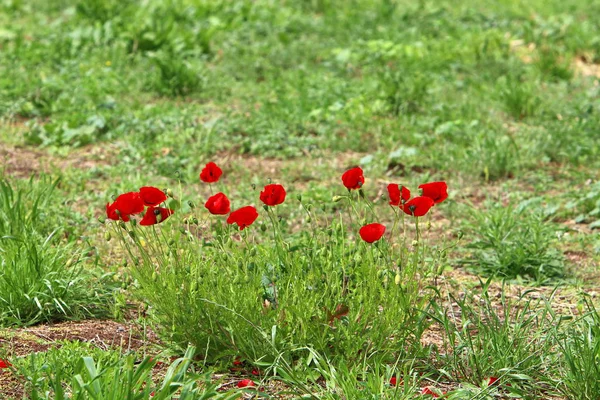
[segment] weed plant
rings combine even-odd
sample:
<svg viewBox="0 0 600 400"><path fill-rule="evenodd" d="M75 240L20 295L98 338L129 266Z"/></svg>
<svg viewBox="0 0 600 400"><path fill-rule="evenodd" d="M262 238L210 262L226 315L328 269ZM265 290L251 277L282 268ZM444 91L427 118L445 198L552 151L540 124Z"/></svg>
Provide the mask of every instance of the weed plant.
<svg viewBox="0 0 600 400"><path fill-rule="evenodd" d="M67 232L66 228L50 231L52 225L56 224L56 216L51 213L55 197L54 193L58 182L45 179L36 182L32 179L26 184L13 187L7 180L0 181L0 284L0 326L29 325L44 321L48 321L106 315L111 290L103 282L99 286L92 269L83 269L84 265L89 258L88 250L73 242L66 242L60 238Z"/></svg>
<svg viewBox="0 0 600 400"><path fill-rule="evenodd" d="M210 382L210 375L196 373L192 367L193 348L189 348L183 357L172 362L165 373L158 376L154 370L158 362L147 355L140 360L136 354L123 356L116 351L102 352L91 347L83 348L70 345L52 350L44 354L33 354L20 361L18 368L22 376L27 378L31 399L52 399L56 400L78 398L111 399L172 399L176 395L178 399L196 400L209 399L231 399L239 397L239 393L231 394L217 392L218 384Z"/></svg>
<svg viewBox="0 0 600 400"><path fill-rule="evenodd" d="M504 279L521 279L530 280L539 284L546 284L565 276L565 264L564 257L556 246L557 240L557 229L548 221L543 213L533 211L528 207L526 202L520 207L516 206L495 204L484 212L474 210L468 226L469 231L476 235L475 241L467 247L473 248L474 260L463 260L467 264L472 265L474 269L486 275L491 275Z"/></svg>
<svg viewBox="0 0 600 400"><path fill-rule="evenodd" d="M436 304L437 312L434 317L442 326L447 340L440 355L442 368L441 373L450 375L454 380L467 382L482 395L490 395L502 393L518 396L532 396L539 382L547 378L546 373L547 368L556 363L553 336L558 325L553 316L543 302L528 299L528 291L515 299L507 298L505 289L500 291L499 305L491 300L490 285L491 279L481 283L481 292L465 294L459 298L451 295L447 302L451 307L446 308ZM495 384L489 385L489 377L498 378Z"/></svg>

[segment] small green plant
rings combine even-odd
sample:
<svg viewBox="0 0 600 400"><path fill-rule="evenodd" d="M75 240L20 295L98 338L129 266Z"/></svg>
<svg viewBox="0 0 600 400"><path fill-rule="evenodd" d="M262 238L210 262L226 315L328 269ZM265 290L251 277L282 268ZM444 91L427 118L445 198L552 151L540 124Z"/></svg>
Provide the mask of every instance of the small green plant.
<svg viewBox="0 0 600 400"><path fill-rule="evenodd" d="M171 399L176 395L180 400L233 399L239 397L239 393L218 393L218 383L212 383L210 374L200 375L194 371L191 361L196 349L189 347L184 356L172 362L164 375L159 375L154 371L157 361L148 356L140 358L135 354L123 356L115 351L103 352L90 347L77 348L67 344L64 348L54 349L42 354L33 354L25 359L18 361L17 371L30 382L30 398L59 400L77 398L110 399Z"/></svg>
<svg viewBox="0 0 600 400"><path fill-rule="evenodd" d="M533 395L536 382L544 378L548 365L553 360L548 356L553 353L551 335L552 328L555 324L549 311L542 301L533 301L527 298L528 291L515 300L505 297L505 290L500 290L500 297L496 302L490 292L491 278L481 284L481 292L466 294L460 297L452 296L447 300L457 308L445 309L440 306L441 302L436 302L433 307L438 311L433 315L443 328L446 339L440 357L444 366L442 373L451 375L453 380L469 383L481 396L505 393Z"/></svg>
<svg viewBox="0 0 600 400"><path fill-rule="evenodd" d="M572 79L573 75L568 57L565 57L565 54L553 48L544 47L539 50L536 65L544 75L550 79L559 81L561 80L568 81Z"/></svg>
<svg viewBox="0 0 600 400"><path fill-rule="evenodd" d="M511 178L515 176L520 169L519 148L512 136L502 135L492 131L484 134L476 138L472 146L467 152L468 156L469 164L467 168L475 169L485 181L495 181L500 179Z"/></svg>
<svg viewBox="0 0 600 400"><path fill-rule="evenodd" d="M397 116L404 113L409 114L418 112L423 107L427 97L427 91L432 77L423 74L414 69L410 69L406 70L404 66L388 66L379 73L380 87L383 99L388 104L391 114Z"/></svg>
<svg viewBox="0 0 600 400"><path fill-rule="evenodd" d="M48 321L106 315L110 289L102 283L99 286L91 271L82 269L88 257L80 246L74 242L66 243L60 239L63 230L59 229L49 232L49 222L56 221L55 216L48 215L57 182L46 181L36 182L32 179L28 184L14 189L8 181L0 181L0 258L2 266L0 273L0 326L29 325L44 321Z"/></svg>
<svg viewBox="0 0 600 400"><path fill-rule="evenodd" d="M472 210L468 229L475 237L474 242L467 247L473 249L473 260L466 261L473 269L486 275L491 275L504 279L512 279L521 278L543 284L565 277L565 263L563 255L556 247L557 235L557 229L550 223L542 212L530 209L536 205L524 203L520 206L509 205L507 206L496 203L484 210Z"/></svg>
<svg viewBox="0 0 600 400"><path fill-rule="evenodd" d="M563 374L558 378L558 388L569 398L583 400L594 400L600 392L600 349L600 315L589 297L582 300L586 313L573 324L569 325L557 338L562 354L561 361Z"/></svg>
<svg viewBox="0 0 600 400"><path fill-rule="evenodd" d="M172 96L182 96L191 94L200 91L204 84L204 71L196 65L192 65L189 61L185 60L182 55L172 52L160 51L149 55L152 63L158 72L158 80L153 75L148 84L161 94Z"/></svg>
<svg viewBox="0 0 600 400"><path fill-rule="evenodd" d="M595 182L587 187L585 191L576 195L576 199L569 202L566 206L567 209L572 210L576 213L575 221L579 223L588 223L590 228L600 228L600 182Z"/></svg>
<svg viewBox="0 0 600 400"><path fill-rule="evenodd" d="M515 119L520 120L535 114L540 106L541 101L536 92L536 88L533 82L527 81L519 77L505 76L498 80L497 86L498 86L497 92L502 103L507 113Z"/></svg>

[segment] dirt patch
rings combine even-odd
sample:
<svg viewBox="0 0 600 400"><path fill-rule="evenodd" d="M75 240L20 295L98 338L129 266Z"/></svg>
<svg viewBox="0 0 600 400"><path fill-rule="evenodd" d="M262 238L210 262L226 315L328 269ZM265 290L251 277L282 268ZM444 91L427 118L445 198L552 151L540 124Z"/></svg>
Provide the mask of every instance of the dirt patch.
<svg viewBox="0 0 600 400"><path fill-rule="evenodd" d="M19 178L26 178L40 171L40 161L45 157L43 152L24 148L10 147L0 144L0 169L5 176L11 176Z"/></svg>
<svg viewBox="0 0 600 400"><path fill-rule="evenodd" d="M54 170L77 169L88 169L101 166L111 165L116 158L118 151L114 146L88 146L83 148L70 150L68 154L62 155L54 155L41 150L25 147L10 146L5 144L0 143L0 170L6 176L10 176L18 178L25 178L42 173L48 173Z"/></svg>
<svg viewBox="0 0 600 400"><path fill-rule="evenodd" d="M0 331L0 343L5 350L14 357L24 356L33 352L45 351L52 347L59 347L61 341L74 341L90 343L104 350L111 348L120 348L126 351L135 350L158 342L157 336L151 331L142 332L135 325L128 323L121 323L109 320L88 320L76 322L66 322L48 325L40 325L29 328L11 329Z"/></svg>
<svg viewBox="0 0 600 400"><path fill-rule="evenodd" d="M232 168L231 174L241 181L245 178L258 178L265 181L270 179L274 182L285 182L292 185L297 189L304 189L309 181L316 181L324 185L339 181L341 174L346 170L356 165L365 154L353 152L333 153L324 151L317 154L312 154L299 158L283 159L265 158L257 156L236 154L229 152L222 153L216 156L217 163L227 169Z"/></svg>
<svg viewBox="0 0 600 400"><path fill-rule="evenodd" d="M594 77L600 79L600 65L592 62L588 62L585 57L579 57L574 60L573 67L577 74L584 77ZM598 81L596 81L596 85L599 85Z"/></svg>

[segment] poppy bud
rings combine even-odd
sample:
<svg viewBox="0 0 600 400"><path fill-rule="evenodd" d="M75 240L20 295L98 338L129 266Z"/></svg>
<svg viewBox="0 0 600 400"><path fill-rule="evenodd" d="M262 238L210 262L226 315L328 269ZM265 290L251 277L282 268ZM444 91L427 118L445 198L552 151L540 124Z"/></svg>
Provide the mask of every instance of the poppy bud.
<svg viewBox="0 0 600 400"><path fill-rule="evenodd" d="M254 246L250 251L250 255L253 256L255 256L257 252L256 248Z"/></svg>
<svg viewBox="0 0 600 400"><path fill-rule="evenodd" d="M195 207L195 205L193 201L189 200L188 202L188 206L192 209L196 208Z"/></svg>
<svg viewBox="0 0 600 400"><path fill-rule="evenodd" d="M124 222L123 221L119 221L119 227L123 228L121 229L126 229L126 226Z"/></svg>
<svg viewBox="0 0 600 400"><path fill-rule="evenodd" d="M301 194L297 194L297 195L296 197L299 202L302 202L302 196Z"/></svg>
<svg viewBox="0 0 600 400"><path fill-rule="evenodd" d="M268 211L269 207L265 204L264 206L263 204L263 209L266 211Z"/></svg>
<svg viewBox="0 0 600 400"><path fill-rule="evenodd" d="M309 216L306 220L307 223L311 223L312 221L312 220Z"/></svg>
<svg viewBox="0 0 600 400"><path fill-rule="evenodd" d="M344 197L345 196L333 196L332 200L333 202L337 202L341 201Z"/></svg>
<svg viewBox="0 0 600 400"><path fill-rule="evenodd" d="M128 233L131 238L135 238L135 232L131 230L132 231L128 231Z"/></svg>
<svg viewBox="0 0 600 400"><path fill-rule="evenodd" d="M262 224L260 229L261 229L262 232L266 232L267 228L265 224Z"/></svg>
<svg viewBox="0 0 600 400"><path fill-rule="evenodd" d="M169 188L168 188L165 193L168 195L166 196L173 198L174 196L173 191Z"/></svg>
<svg viewBox="0 0 600 400"><path fill-rule="evenodd" d="M417 247L419 244L420 243L416 240L414 240L413 239L412 244L413 247Z"/></svg>
<svg viewBox="0 0 600 400"><path fill-rule="evenodd" d="M253 184L251 184L252 190L255 190L256 188L256 186L253 182Z"/></svg>
<svg viewBox="0 0 600 400"><path fill-rule="evenodd" d="M199 220L195 217L194 216L193 220L192 220L195 225L198 225L199 224Z"/></svg>
<svg viewBox="0 0 600 400"><path fill-rule="evenodd" d="M135 226L137 224L137 220L133 218L131 218L130 221L133 226Z"/></svg>
<svg viewBox="0 0 600 400"><path fill-rule="evenodd" d="M171 238L170 240L169 238L168 244L169 246L173 246L175 244L175 240Z"/></svg>
<svg viewBox="0 0 600 400"><path fill-rule="evenodd" d="M363 190L361 189L363 188L359 189L359 191L358 191L361 198L365 198L365 195Z"/></svg>
<svg viewBox="0 0 600 400"><path fill-rule="evenodd" d="M107 242L111 240L111 233L108 231L106 231L104 235L104 237Z"/></svg>
<svg viewBox="0 0 600 400"><path fill-rule="evenodd" d="M127 260L123 260L122 266L125 267L129 266L128 265L128 261Z"/></svg>
<svg viewBox="0 0 600 400"><path fill-rule="evenodd" d="M186 230L183 226L182 228L181 226L180 231L182 234L186 234ZM186 223L189 222L188 220Z"/></svg>
<svg viewBox="0 0 600 400"><path fill-rule="evenodd" d="M102 224L104 224L106 220L107 219L103 216L99 216L98 219L98 221Z"/></svg>

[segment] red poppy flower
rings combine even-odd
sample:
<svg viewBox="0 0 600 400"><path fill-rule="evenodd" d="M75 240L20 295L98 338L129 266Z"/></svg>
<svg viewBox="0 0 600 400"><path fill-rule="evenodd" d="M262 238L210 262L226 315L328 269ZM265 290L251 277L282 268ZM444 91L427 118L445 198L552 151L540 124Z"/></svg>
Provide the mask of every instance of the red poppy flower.
<svg viewBox="0 0 600 400"><path fill-rule="evenodd" d="M397 384L397 380L396 376L392 376L389 382L391 386L396 386Z"/></svg>
<svg viewBox="0 0 600 400"><path fill-rule="evenodd" d="M156 206L162 203L167 200L167 195L161 190L155 187L141 187L139 193L141 198L146 206Z"/></svg>
<svg viewBox="0 0 600 400"><path fill-rule="evenodd" d="M403 205L403 210L406 214L418 217L424 216L430 209L434 204L434 200L429 197L423 196L419 196L421 197L416 197L412 199Z"/></svg>
<svg viewBox="0 0 600 400"><path fill-rule="evenodd" d="M422 195L433 199L435 204L440 203L447 199L448 195L447 190L447 186L446 182L441 181L439 182L432 182L420 185L419 188L422 189Z"/></svg>
<svg viewBox="0 0 600 400"><path fill-rule="evenodd" d="M439 395L427 387L426 387L422 389L421 394L422 395L430 395L435 398L439 398Z"/></svg>
<svg viewBox="0 0 600 400"><path fill-rule="evenodd" d="M342 180L343 184L346 188L350 190L355 189L360 189L364 184L365 180L363 175L363 171L360 167L356 167L346 171L342 176Z"/></svg>
<svg viewBox="0 0 600 400"><path fill-rule="evenodd" d="M4 369L8 368L13 365L12 364L6 360L2 359L0 359L0 369Z"/></svg>
<svg viewBox="0 0 600 400"><path fill-rule="evenodd" d="M205 204L205 208L207 208L210 213L214 215L227 215L230 211L230 202L226 195L220 192L210 197L209 197Z"/></svg>
<svg viewBox="0 0 600 400"><path fill-rule="evenodd" d="M498 377L490 377L488 381L488 386L491 386L495 384L499 379Z"/></svg>
<svg viewBox="0 0 600 400"><path fill-rule="evenodd" d="M222 170L213 162L208 162L200 174L200 180L206 183L214 183L218 181L222 174Z"/></svg>
<svg viewBox="0 0 600 400"><path fill-rule="evenodd" d="M242 230L251 225L258 217L258 213L255 207L251 206L246 206L232 212L229 216L227 220L227 224L237 224L240 230Z"/></svg>
<svg viewBox="0 0 600 400"><path fill-rule="evenodd" d="M364 241L368 243L372 243L379 240L385 232L386 228L384 225L377 223L373 223L364 226L359 230L359 234Z"/></svg>
<svg viewBox="0 0 600 400"><path fill-rule="evenodd" d="M252 380L248 379L243 379L237 383L237 387L239 388L252 387L256 386L254 382Z"/></svg>
<svg viewBox="0 0 600 400"><path fill-rule="evenodd" d="M159 207L148 207L146 213L140 222L140 225L147 226L157 224L162 222L168 218L168 217L174 213L174 211L170 209Z"/></svg>
<svg viewBox="0 0 600 400"><path fill-rule="evenodd" d="M117 213L116 203L107 203L106 206L106 214L109 219L117 221L120 220L119 213ZM130 218L126 215L124 215L122 219L124 220L122 221L128 222Z"/></svg>
<svg viewBox="0 0 600 400"><path fill-rule="evenodd" d="M256 368L254 368L253 370L252 368L251 374L255 376L259 376L260 374L260 370Z"/></svg>
<svg viewBox="0 0 600 400"><path fill-rule="evenodd" d="M233 362L233 365L236 366L240 366L244 363L239 359L241 358L237 357L236 358Z"/></svg>
<svg viewBox="0 0 600 400"><path fill-rule="evenodd" d="M387 188L390 201L389 204L393 206L398 206L402 203L403 204L410 199L411 194L409 189L404 186L401 186L397 184L392 183L387 186Z"/></svg>
<svg viewBox="0 0 600 400"><path fill-rule="evenodd" d="M286 192L283 186L278 184L270 184L265 186L263 191L261 191L260 196L260 200L265 204L269 206L274 206L280 204L284 202L286 196Z"/></svg>
<svg viewBox="0 0 600 400"><path fill-rule="evenodd" d="M119 220L119 216L125 222L129 221L129 216L131 215L140 213L144 211L144 203L138 192L129 192L118 196L114 203L110 204L107 204L106 209L108 218L115 220Z"/></svg>

